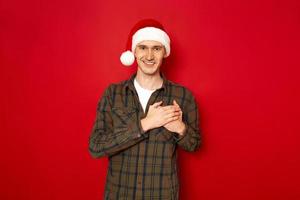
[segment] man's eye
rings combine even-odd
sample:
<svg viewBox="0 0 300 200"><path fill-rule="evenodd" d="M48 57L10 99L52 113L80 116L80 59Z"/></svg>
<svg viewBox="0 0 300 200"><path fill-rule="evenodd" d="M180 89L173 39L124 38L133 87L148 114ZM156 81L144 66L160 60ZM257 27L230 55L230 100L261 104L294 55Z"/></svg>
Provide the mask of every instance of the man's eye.
<svg viewBox="0 0 300 200"><path fill-rule="evenodd" d="M146 49L145 46L139 46L139 49L144 50Z"/></svg>
<svg viewBox="0 0 300 200"><path fill-rule="evenodd" d="M162 49L159 47L154 48L155 51L160 51Z"/></svg>

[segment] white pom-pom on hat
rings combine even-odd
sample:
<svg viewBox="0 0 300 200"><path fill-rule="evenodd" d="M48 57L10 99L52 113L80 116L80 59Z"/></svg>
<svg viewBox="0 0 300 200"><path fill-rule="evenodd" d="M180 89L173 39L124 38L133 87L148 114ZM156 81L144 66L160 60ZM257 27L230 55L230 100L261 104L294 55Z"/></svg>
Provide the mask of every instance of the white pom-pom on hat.
<svg viewBox="0 0 300 200"><path fill-rule="evenodd" d="M123 52L120 57L120 60L123 65L128 66L132 65L134 63L135 59L134 55L131 51L127 50L128 51Z"/></svg>

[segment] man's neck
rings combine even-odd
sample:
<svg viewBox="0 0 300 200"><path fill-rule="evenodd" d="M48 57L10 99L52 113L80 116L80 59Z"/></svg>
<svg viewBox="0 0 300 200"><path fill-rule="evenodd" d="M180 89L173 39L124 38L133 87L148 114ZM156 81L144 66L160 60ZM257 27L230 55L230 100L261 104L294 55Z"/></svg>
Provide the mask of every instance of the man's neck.
<svg viewBox="0 0 300 200"><path fill-rule="evenodd" d="M136 77L135 77L140 86L145 89L151 90L155 90L161 87L163 83L163 81L162 77L161 77L159 72L153 75L148 75L143 73L138 70L137 73Z"/></svg>

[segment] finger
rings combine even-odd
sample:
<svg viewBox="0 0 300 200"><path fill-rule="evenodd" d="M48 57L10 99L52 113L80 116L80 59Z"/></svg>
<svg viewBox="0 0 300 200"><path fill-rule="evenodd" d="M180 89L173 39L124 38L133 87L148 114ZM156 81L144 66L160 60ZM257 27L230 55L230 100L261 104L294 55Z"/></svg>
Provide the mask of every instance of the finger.
<svg viewBox="0 0 300 200"><path fill-rule="evenodd" d="M173 100L173 104L177 105L178 106L179 106L175 99Z"/></svg>
<svg viewBox="0 0 300 200"><path fill-rule="evenodd" d="M169 106L165 106L161 107L162 111L164 111L166 113L170 112L174 112L175 111L175 107Z"/></svg>
<svg viewBox="0 0 300 200"><path fill-rule="evenodd" d="M176 108L176 106L172 105L166 105L168 106L164 106L161 108L165 111L171 110L175 110Z"/></svg>
<svg viewBox="0 0 300 200"><path fill-rule="evenodd" d="M165 119L168 119L174 117L180 117L180 113L178 112L173 112L175 113L171 113L164 116Z"/></svg>
<svg viewBox="0 0 300 200"><path fill-rule="evenodd" d="M163 110L163 115L167 115L173 113L178 113L181 111L177 108L173 108L171 109Z"/></svg>
<svg viewBox="0 0 300 200"><path fill-rule="evenodd" d="M170 122L178 120L180 118L177 116L175 116L167 119L165 124L169 123Z"/></svg>
<svg viewBox="0 0 300 200"><path fill-rule="evenodd" d="M172 106L172 107L165 109L165 111L169 111L170 110L174 112L176 111L180 111L180 108L177 106Z"/></svg>
<svg viewBox="0 0 300 200"><path fill-rule="evenodd" d="M174 105L178 105L175 99L174 98L173 103Z"/></svg>
<svg viewBox="0 0 300 200"><path fill-rule="evenodd" d="M180 108L180 107L176 100L173 100L173 104L179 108Z"/></svg>
<svg viewBox="0 0 300 200"><path fill-rule="evenodd" d="M182 119L183 112L181 110L180 113L180 118Z"/></svg>
<svg viewBox="0 0 300 200"><path fill-rule="evenodd" d="M180 116L180 111L176 111L177 112L170 113L174 116Z"/></svg>
<svg viewBox="0 0 300 200"><path fill-rule="evenodd" d="M157 102L151 105L152 106L155 108L159 106L160 104L161 106L162 101L158 101L160 102Z"/></svg>

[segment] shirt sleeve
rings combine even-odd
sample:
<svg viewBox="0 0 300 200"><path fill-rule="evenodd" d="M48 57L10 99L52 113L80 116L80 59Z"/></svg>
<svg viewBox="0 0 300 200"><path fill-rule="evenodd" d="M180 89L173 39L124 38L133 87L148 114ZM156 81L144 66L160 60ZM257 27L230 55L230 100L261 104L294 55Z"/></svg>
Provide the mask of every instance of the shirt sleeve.
<svg viewBox="0 0 300 200"><path fill-rule="evenodd" d="M105 91L103 95L98 104L97 110L96 117L89 139L89 151L92 156L96 158L104 156L111 156L136 144L148 137L148 134L145 133L142 128L140 119L135 111L127 112L123 110L117 110L112 107L110 92L109 86ZM121 123L114 123L114 118Z"/></svg>
<svg viewBox="0 0 300 200"><path fill-rule="evenodd" d="M194 98L190 92L190 98L188 98L188 104L183 110L183 123L184 121L186 127L185 132L183 136L178 135L180 134L175 134L174 136L175 140L180 147L187 151L194 151L198 149L201 143L201 135L199 125L199 118L198 107Z"/></svg>

